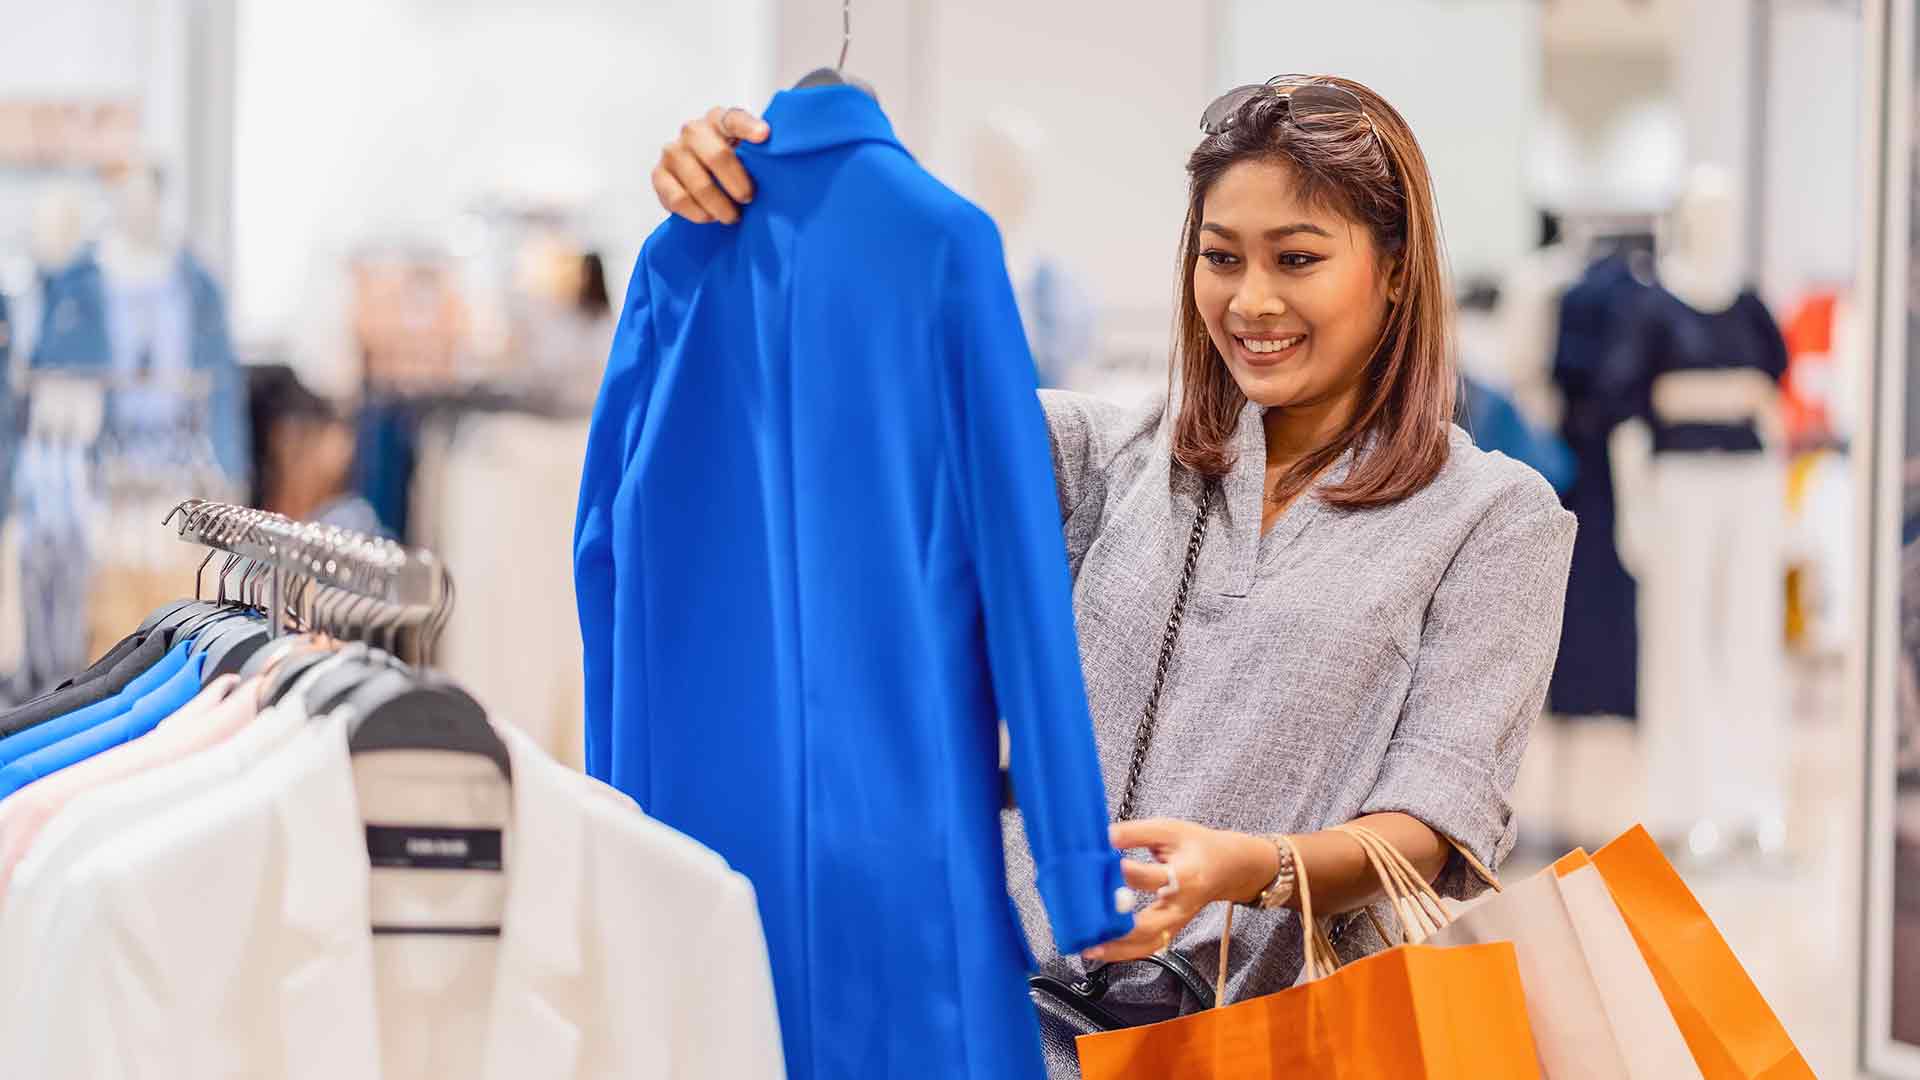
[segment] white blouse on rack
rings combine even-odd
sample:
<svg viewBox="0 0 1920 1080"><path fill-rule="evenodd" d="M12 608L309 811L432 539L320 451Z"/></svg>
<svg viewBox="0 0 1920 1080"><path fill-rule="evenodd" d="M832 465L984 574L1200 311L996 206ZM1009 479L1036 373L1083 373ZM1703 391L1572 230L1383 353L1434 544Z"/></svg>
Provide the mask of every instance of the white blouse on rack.
<svg viewBox="0 0 1920 1080"><path fill-rule="evenodd" d="M468 1076L505 1080L649 1077L754 1079L784 1074L773 992L752 886L711 851L646 817L623 795L557 764L509 725L498 725L513 766L510 788L482 757L417 751L348 756L344 710L305 724L267 759L217 788L92 846L60 873L59 903L39 916L29 990L7 1039L7 1069L68 1079L277 1077L340 1080ZM383 822L501 830L504 868L499 872L371 868L364 824ZM500 925L499 937L415 934L374 936L372 924Z"/></svg>

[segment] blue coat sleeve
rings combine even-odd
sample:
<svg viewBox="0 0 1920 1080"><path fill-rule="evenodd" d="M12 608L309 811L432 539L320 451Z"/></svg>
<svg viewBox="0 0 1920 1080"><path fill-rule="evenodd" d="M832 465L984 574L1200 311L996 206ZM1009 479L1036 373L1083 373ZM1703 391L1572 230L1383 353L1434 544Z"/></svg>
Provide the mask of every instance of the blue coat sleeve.
<svg viewBox="0 0 1920 1080"><path fill-rule="evenodd" d="M642 421L656 363L647 288L647 261L651 238L636 260L590 425L574 534L574 579L584 653L585 758L588 774L612 783L614 624L615 584L621 568L612 547L612 505ZM625 662L638 663L639 650L629 650Z"/></svg>
<svg viewBox="0 0 1920 1080"><path fill-rule="evenodd" d="M1115 896L1122 883L1119 856L1110 846L1107 805L1083 683L1047 428L1036 392L1036 378L996 231L984 215L969 216L954 230L943 271L941 332L947 357L954 476L979 584L995 701L1010 731L1012 776L1055 940L1063 951L1076 951L1122 935L1131 928L1131 916L1115 912Z"/></svg>

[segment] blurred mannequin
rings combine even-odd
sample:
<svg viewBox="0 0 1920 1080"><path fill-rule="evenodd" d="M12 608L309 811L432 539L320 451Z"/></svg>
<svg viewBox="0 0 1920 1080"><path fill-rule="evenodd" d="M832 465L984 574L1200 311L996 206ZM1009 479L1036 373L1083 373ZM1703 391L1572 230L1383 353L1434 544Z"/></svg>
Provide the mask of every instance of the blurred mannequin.
<svg viewBox="0 0 1920 1080"><path fill-rule="evenodd" d="M1649 290L1624 331L1610 374L1635 418L1616 430L1612 439L1621 556L1641 585L1640 716L1648 769L1649 825L1663 840L1709 860L1737 841L1752 841L1770 855L1784 848L1788 721L1781 669L1785 662L1785 467L1778 450L1777 402L1787 354L1778 327L1742 278L1737 202L1731 181L1717 168L1694 169L1662 235L1658 288Z"/></svg>
<svg viewBox="0 0 1920 1080"><path fill-rule="evenodd" d="M1590 262L1587 238L1561 236L1522 257L1501 281L1497 323L1499 347L1497 358L1490 355L1481 376L1494 387L1507 393L1529 422L1542 427L1558 428L1564 407L1553 379L1553 366L1558 339L1560 301L1567 290L1581 277Z"/></svg>
<svg viewBox="0 0 1920 1080"><path fill-rule="evenodd" d="M1072 370L1092 360L1093 325L1092 306L1071 273L1047 253L1030 222L1039 194L1039 180L1047 137L1033 117L1013 110L998 110L975 132L971 148L974 165L974 199L998 225L1009 272L1016 289L1024 325L1042 386L1060 386Z"/></svg>
<svg viewBox="0 0 1920 1080"><path fill-rule="evenodd" d="M1662 234L1658 271L1661 286L1698 312L1722 312L1733 305L1746 287L1739 256L1743 246L1732 180L1719 168L1705 164L1694 168ZM1654 412L1673 422L1730 423L1750 420L1760 425L1769 441L1777 441L1778 381L1751 367L1734 367L1710 372L1676 372L1663 375L1654 386Z"/></svg>
<svg viewBox="0 0 1920 1080"><path fill-rule="evenodd" d="M74 184L64 183L51 186L34 206L31 233L31 252L34 262L44 271L53 271L66 267L79 255L90 239L88 200L86 192Z"/></svg>
<svg viewBox="0 0 1920 1080"><path fill-rule="evenodd" d="M149 284L163 280L176 270L180 253L179 244L166 236L160 174L156 167L147 163L139 163L127 169L119 179L114 191L113 216L99 243L98 256L102 269L114 283Z"/></svg>
<svg viewBox="0 0 1920 1080"><path fill-rule="evenodd" d="M82 192L55 188L36 209L33 239L41 306L25 365L35 373L62 370L112 388L108 430L126 459L159 466L217 464L225 482L244 485L250 461L244 399L220 287L167 224L163 196L163 171L155 161L137 158L109 175L109 215L96 235L88 199Z"/></svg>

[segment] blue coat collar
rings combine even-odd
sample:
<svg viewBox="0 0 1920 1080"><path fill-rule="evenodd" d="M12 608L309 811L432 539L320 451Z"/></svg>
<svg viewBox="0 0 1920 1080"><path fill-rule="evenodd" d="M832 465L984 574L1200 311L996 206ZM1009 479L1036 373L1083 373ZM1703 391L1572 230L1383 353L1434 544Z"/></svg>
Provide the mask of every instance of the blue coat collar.
<svg viewBox="0 0 1920 1080"><path fill-rule="evenodd" d="M770 139L758 149L765 153L782 156L805 154L858 142L883 142L903 150L888 119L876 100L853 86L828 86L777 92L764 114L771 131Z"/></svg>

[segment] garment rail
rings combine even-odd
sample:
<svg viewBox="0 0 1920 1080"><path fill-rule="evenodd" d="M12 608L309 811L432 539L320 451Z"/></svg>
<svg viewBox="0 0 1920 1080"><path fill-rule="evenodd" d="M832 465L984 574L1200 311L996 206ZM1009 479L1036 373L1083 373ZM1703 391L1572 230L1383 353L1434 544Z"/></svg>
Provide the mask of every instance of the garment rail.
<svg viewBox="0 0 1920 1080"><path fill-rule="evenodd" d="M275 638L287 629L284 619L292 606L302 599L313 600L311 587L382 605L388 620L395 626L428 622L442 615L451 602L452 580L446 567L433 553L353 530L299 521L268 511L198 498L181 501L162 522L174 524L181 539L248 560L271 574L269 620Z"/></svg>

